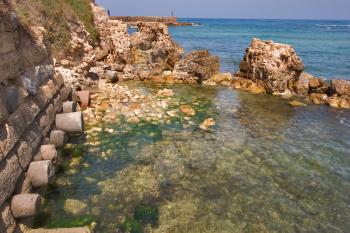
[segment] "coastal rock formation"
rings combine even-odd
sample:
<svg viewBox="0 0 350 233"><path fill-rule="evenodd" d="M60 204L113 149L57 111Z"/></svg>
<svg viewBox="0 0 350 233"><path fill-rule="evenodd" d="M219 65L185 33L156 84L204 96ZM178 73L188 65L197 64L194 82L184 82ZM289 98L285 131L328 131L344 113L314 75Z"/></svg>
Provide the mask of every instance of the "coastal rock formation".
<svg viewBox="0 0 350 233"><path fill-rule="evenodd" d="M288 45L275 43L271 41L264 41L257 39L253 39L249 48L247 48L244 58L240 64L240 75L245 78L251 79L258 84L266 88L267 92L271 93L276 92L283 92L291 88L294 83L297 82L300 75L304 68L304 66L301 60L297 55L291 45Z"/></svg>
<svg viewBox="0 0 350 233"><path fill-rule="evenodd" d="M310 74L303 72L300 76L298 81L295 82L293 86L293 91L297 94L301 96L305 96L312 93L322 94L326 94L330 92L329 91L330 87L328 83L320 78L315 77Z"/></svg>
<svg viewBox="0 0 350 233"><path fill-rule="evenodd" d="M139 22L137 26L138 26L138 32L134 33L131 37L131 46L132 50L131 55L131 62L135 69L138 69L141 79L146 79L152 76L160 75L164 71L173 69L176 62L180 60L183 50L179 45L174 42L168 33L168 29L166 25L157 23L147 23Z"/></svg>
<svg viewBox="0 0 350 233"><path fill-rule="evenodd" d="M201 50L197 51L193 51L186 56L178 62L176 64L173 71L173 78L182 82L187 83L197 83L201 84L204 81L209 79L215 74L219 72L220 65L218 57L210 55L209 51L205 50Z"/></svg>
<svg viewBox="0 0 350 233"><path fill-rule="evenodd" d="M92 9L94 16L94 21L96 26L99 30L100 34L100 44L96 54L96 60L110 63L114 63L125 64L130 63L130 59L131 45L127 25L118 20L110 20L108 15L105 10L101 7L97 5L92 4Z"/></svg>
<svg viewBox="0 0 350 233"><path fill-rule="evenodd" d="M331 84L332 92L335 94L341 95L341 96L345 95L346 96L350 96L350 81L346 80L342 80L336 79L334 80L332 80Z"/></svg>

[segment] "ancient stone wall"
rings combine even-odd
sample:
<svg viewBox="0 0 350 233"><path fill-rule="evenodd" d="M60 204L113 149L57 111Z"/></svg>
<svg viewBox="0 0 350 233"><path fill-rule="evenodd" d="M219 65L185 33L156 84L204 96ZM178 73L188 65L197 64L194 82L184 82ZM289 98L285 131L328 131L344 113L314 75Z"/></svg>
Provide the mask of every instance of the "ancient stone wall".
<svg viewBox="0 0 350 233"><path fill-rule="evenodd" d="M41 142L48 133L54 122L56 112L60 111L62 107L62 97L61 92L64 85L63 79L59 76L54 74L54 68L50 53L50 49L45 46L44 37L40 36L44 29L40 28L34 28L29 33L18 21L16 15L12 12L0 13L0 233L14 232L17 220L13 216L10 205L11 199L14 194L27 193L31 188L26 173L29 165L33 159L33 155L36 153Z"/></svg>

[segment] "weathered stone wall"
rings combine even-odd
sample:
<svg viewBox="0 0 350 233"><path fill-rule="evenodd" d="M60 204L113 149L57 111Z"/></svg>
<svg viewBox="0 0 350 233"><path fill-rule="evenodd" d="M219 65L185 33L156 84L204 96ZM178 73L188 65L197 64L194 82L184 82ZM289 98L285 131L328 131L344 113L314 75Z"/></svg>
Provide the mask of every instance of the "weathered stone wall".
<svg viewBox="0 0 350 233"><path fill-rule="evenodd" d="M27 169L42 140L48 133L54 121L55 113L61 110L62 106L62 97L60 93L64 83L62 78L54 74L54 68L50 53L50 49L46 47L43 41L44 37L39 35L44 31L40 28L33 28L30 33L18 22L15 14L10 12L0 14L0 188L0 233L14 232L16 225L16 221L12 214L11 209L9 205L12 195L22 193L30 192L30 184L25 175Z"/></svg>

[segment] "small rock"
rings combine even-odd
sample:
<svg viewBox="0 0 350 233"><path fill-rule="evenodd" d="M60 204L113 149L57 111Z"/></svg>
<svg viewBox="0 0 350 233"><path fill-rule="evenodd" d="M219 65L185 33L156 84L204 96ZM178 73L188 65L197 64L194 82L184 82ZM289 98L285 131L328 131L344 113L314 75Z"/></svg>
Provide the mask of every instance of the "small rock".
<svg viewBox="0 0 350 233"><path fill-rule="evenodd" d="M136 124L140 122L140 119L137 117L131 117L127 119L127 122L130 123Z"/></svg>
<svg viewBox="0 0 350 233"><path fill-rule="evenodd" d="M289 105L296 107L303 107L308 105L304 103L299 101L291 101L290 100Z"/></svg>
<svg viewBox="0 0 350 233"><path fill-rule="evenodd" d="M182 112L187 115L192 116L194 116L196 113L194 109L189 105L184 105L180 106L181 113Z"/></svg>

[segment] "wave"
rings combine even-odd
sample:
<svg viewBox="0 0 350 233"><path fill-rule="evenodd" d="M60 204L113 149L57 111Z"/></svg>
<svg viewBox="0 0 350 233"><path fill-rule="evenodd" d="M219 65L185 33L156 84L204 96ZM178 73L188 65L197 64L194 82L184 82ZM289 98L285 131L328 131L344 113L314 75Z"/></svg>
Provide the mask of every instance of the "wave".
<svg viewBox="0 0 350 233"><path fill-rule="evenodd" d="M340 124L347 126L349 126L350 128L350 120L343 117L339 118L341 117L336 117L340 120Z"/></svg>
<svg viewBox="0 0 350 233"><path fill-rule="evenodd" d="M335 25L321 24L316 24L316 26L321 27L350 27L350 25Z"/></svg>

